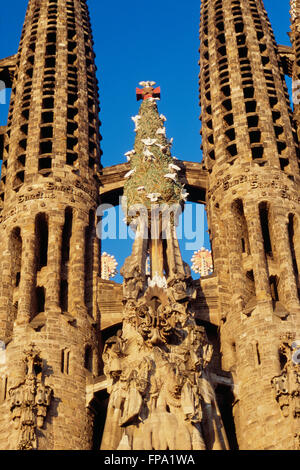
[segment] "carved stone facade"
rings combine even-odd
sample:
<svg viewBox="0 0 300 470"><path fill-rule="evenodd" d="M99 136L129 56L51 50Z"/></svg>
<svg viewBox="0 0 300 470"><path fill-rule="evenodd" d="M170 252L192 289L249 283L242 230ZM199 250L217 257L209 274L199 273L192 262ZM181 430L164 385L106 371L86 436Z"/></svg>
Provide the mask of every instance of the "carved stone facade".
<svg viewBox="0 0 300 470"><path fill-rule="evenodd" d="M203 161L198 163L173 161L164 126L165 118L155 110L160 90L148 81L138 91L138 98L143 99L140 114L134 117L137 141L128 163L102 169L100 165L99 103L90 20L86 0L29 0L18 54L0 61L0 79L13 86L7 124L0 128L0 157L2 161L0 189L0 349L0 449L82 450L190 449L300 449L299 390L300 291L299 104L291 108L284 76L285 72L294 78L294 98L298 98L299 32L298 0L291 1L291 47L277 45L262 0L201 0L200 85ZM98 204L102 201L117 205L122 191L137 202L147 202L147 219L133 212L128 220L135 221L136 236L131 255L122 267L123 285L101 278L101 247L96 233ZM185 200L206 204L214 268L213 274L193 281L189 269L181 257L173 218L163 227L160 217L149 220L148 212L154 204L184 204ZM161 188L146 173L156 161ZM144 132L141 117L145 114L150 127ZM152 223L158 238L150 235ZM162 241L162 231L167 229L168 237ZM150 256L150 272L145 266Z"/></svg>

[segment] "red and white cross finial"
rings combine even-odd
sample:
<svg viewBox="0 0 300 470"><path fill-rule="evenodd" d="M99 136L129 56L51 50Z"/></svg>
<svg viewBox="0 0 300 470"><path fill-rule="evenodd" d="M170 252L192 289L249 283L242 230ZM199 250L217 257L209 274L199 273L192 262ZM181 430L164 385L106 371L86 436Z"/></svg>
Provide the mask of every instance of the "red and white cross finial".
<svg viewBox="0 0 300 470"><path fill-rule="evenodd" d="M158 87L154 88L155 82L151 81L143 81L139 83L139 85L145 87L142 89L136 88L136 93L137 101L141 100L145 100L151 98L155 98L160 99L160 87Z"/></svg>

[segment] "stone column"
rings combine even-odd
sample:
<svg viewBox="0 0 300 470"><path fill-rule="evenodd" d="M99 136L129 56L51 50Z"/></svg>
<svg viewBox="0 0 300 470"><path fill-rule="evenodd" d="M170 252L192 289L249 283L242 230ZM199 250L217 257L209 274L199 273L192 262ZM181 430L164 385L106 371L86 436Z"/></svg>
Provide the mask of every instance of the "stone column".
<svg viewBox="0 0 300 470"><path fill-rule="evenodd" d="M0 279L0 340L4 340L6 338L8 325L9 311L12 307L11 301L10 301L12 292L11 265L11 254L9 248L9 240L7 236L5 240L2 237L1 241L1 256Z"/></svg>
<svg viewBox="0 0 300 470"><path fill-rule="evenodd" d="M159 219L159 212L153 212L154 216L151 221L151 239L150 243L151 273L152 278L156 276L156 275L162 278L164 273L163 268L163 248L161 236L161 223Z"/></svg>
<svg viewBox="0 0 300 470"><path fill-rule="evenodd" d="M297 288L293 266L291 252L288 229L288 216L285 208L276 207L272 210L274 222L274 229L273 233L276 249L276 253L278 253L278 260L280 284L280 290L283 295L283 299L278 300L282 300L286 307L297 306L298 308L298 299Z"/></svg>
<svg viewBox="0 0 300 470"><path fill-rule="evenodd" d="M64 218L60 215L56 217L50 214L49 219L49 227L48 260L48 265L47 269L48 273L48 278L46 284L46 304L45 309L47 310L52 307L56 310L60 308L61 268L62 239L62 234L64 222Z"/></svg>
<svg viewBox="0 0 300 470"><path fill-rule="evenodd" d="M256 293L257 301L272 301L269 279L268 265L264 248L264 244L258 206L256 204L251 205L246 203L244 209L245 216L248 227L250 249L252 260L253 271L255 282Z"/></svg>
<svg viewBox="0 0 300 470"><path fill-rule="evenodd" d="M243 269L242 262L242 253L241 236L238 230L237 224L235 219L232 214L228 214L224 223L226 231L226 238L228 246L230 247L228 251L228 259L229 269L231 284L234 288L232 295L231 304L233 309L238 312L242 312L243 308L245 307L244 303L245 287L245 273Z"/></svg>
<svg viewBox="0 0 300 470"><path fill-rule="evenodd" d="M37 273L36 270L36 244L35 223L34 220L28 223L23 225L22 236L22 253L21 272L19 288L20 293L18 307L18 314L17 323L19 324L29 322L32 314L32 307L33 291L35 286Z"/></svg>
<svg viewBox="0 0 300 470"><path fill-rule="evenodd" d="M69 280L68 294L69 302L69 311L75 318L77 315L77 310L85 309L85 239L86 229L89 223L88 219L88 215L74 210L73 217L72 235L70 242Z"/></svg>
<svg viewBox="0 0 300 470"><path fill-rule="evenodd" d="M298 278L300 275L300 219L297 214L293 217L294 233L294 249L296 261L298 272ZM299 282L299 278L298 281L296 282Z"/></svg>

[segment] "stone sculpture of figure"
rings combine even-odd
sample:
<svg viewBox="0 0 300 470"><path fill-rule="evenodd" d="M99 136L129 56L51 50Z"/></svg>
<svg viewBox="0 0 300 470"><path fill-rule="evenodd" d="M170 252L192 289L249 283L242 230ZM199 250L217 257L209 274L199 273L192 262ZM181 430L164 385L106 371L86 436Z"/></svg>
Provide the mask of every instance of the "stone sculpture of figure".
<svg viewBox="0 0 300 470"><path fill-rule="evenodd" d="M42 366L43 362L40 356L40 351L37 350L34 344L30 344L28 349L24 351L25 376L24 380L14 387L9 390L10 402L11 411L15 429L19 431L18 444L18 449L23 450L30 450L36 448L37 443L36 432L36 428L42 428L51 402L52 391L51 387L45 385L42 376L43 368Z"/></svg>
<svg viewBox="0 0 300 470"><path fill-rule="evenodd" d="M153 301L150 307L141 303L136 313L137 322L131 322L128 328L134 330L136 335L145 341L139 342L139 350L128 348L120 332L106 342L103 355L106 375L112 379L109 389L110 397L106 429L105 429L101 449L106 450L153 450L173 450L181 448L187 450L226 449L227 444L213 388L209 377L206 372L206 367L212 357L212 346L208 343L204 328L196 326L193 321L188 319L186 308L180 308L180 304L159 304L154 312ZM163 334L164 328L170 326L185 332L173 343L171 355L170 353L169 336ZM153 332L159 329L160 341L153 343ZM134 343L137 338L133 335L130 343Z"/></svg>
<svg viewBox="0 0 300 470"><path fill-rule="evenodd" d="M295 361L295 350L298 346L293 335L288 334L283 336L279 349L280 353L286 358L285 364L280 375L273 377L271 381L275 394L275 397L280 407L283 416L287 418L290 414L294 418L298 418L300 415L300 365L298 361Z"/></svg>
<svg viewBox="0 0 300 470"><path fill-rule="evenodd" d="M124 343L122 339L122 331L118 330L117 334L107 340L105 344L103 353L104 369L104 373L108 376L112 377L114 379L118 378L121 373L122 369L121 362L121 358L123 354Z"/></svg>
<svg viewBox="0 0 300 470"><path fill-rule="evenodd" d="M145 275L140 267L136 262L135 256L131 255L132 256L127 257L123 266L120 271L120 274L124 277L123 286L123 291L124 299L130 299L137 300L139 296L143 291L145 282Z"/></svg>

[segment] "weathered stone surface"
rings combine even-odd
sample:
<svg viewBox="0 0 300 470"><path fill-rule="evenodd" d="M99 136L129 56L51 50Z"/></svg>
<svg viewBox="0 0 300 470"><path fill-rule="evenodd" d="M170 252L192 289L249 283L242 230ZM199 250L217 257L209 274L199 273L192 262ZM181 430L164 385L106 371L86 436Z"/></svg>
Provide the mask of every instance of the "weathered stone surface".
<svg viewBox="0 0 300 470"><path fill-rule="evenodd" d="M0 60L0 80L13 87L7 125L0 128L0 157L2 161L0 191L0 449L36 448L40 450L101 448L114 449L300 449L299 394L300 280L299 140L300 114L297 98L299 75L299 1L291 0L291 47L277 46L262 0L201 0L200 90L202 129L203 163L177 162L179 176L189 192L189 200L206 204L214 264L214 275L193 282L182 259L173 233L164 249L137 241L123 269L124 286L100 279L100 249L96 234L96 210L101 200L116 205L122 192L129 163L100 169L99 103L91 32L86 0L30 0L17 55ZM167 278L155 277L149 283L144 268L147 248L158 254L156 266L161 269L163 256L171 260ZM294 81L294 113L290 106L283 73L291 75ZM27 369L24 354L34 342L37 354Z"/></svg>
<svg viewBox="0 0 300 470"><path fill-rule="evenodd" d="M77 0L37 1L29 1L18 54L13 59L0 62L0 72L14 65L14 77L7 125L5 129L0 191L0 231L1 249L0 272L0 338L6 345L6 368L1 376L3 394L0 400L0 449L16 449L20 444L13 425L12 413L18 414L20 407L15 404L10 412L9 393L24 380L22 361L23 351L33 341L42 357L45 384L54 390L43 428L36 431L36 448L41 449L89 449L92 445L91 411L86 405L86 384L91 375L98 376L99 312L96 300L96 282L99 269L99 247L95 229L99 190L97 178L100 154L97 86L92 39L86 2Z"/></svg>
<svg viewBox="0 0 300 470"><path fill-rule="evenodd" d="M219 322L223 369L231 372L235 388L235 400L233 410L237 440L240 449L294 449L294 425L299 429L299 425L283 417L272 391L271 380L280 374L283 366L280 360L281 335L289 331L300 334L299 311L299 286L298 267L300 262L298 237L299 199L299 184L298 143L280 60L285 52L292 61L291 51L280 49L280 57L266 12L261 1L241 0L237 2L223 0L219 2L202 1L201 16L200 85L204 163L208 171L207 212L219 294ZM293 22L293 32L298 29ZM297 47L295 42L293 55Z"/></svg>

